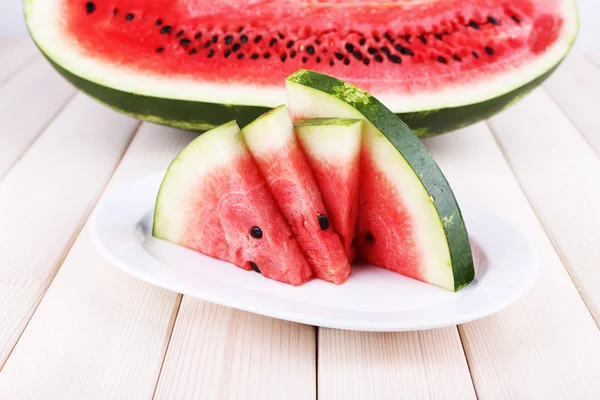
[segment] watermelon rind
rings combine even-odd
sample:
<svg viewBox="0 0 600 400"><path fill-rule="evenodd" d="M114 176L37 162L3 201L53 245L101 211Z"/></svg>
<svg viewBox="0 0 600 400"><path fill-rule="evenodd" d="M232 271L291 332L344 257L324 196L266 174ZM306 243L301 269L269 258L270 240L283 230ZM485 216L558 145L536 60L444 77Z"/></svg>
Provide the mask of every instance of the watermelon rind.
<svg viewBox="0 0 600 400"><path fill-rule="evenodd" d="M300 70L286 79L286 83L291 111L302 115L354 118L364 118L363 147L368 146L377 154L379 164L393 181L398 183L398 189L410 205L422 250L427 261L425 263L434 270L433 275L426 277L429 282L456 292L474 279L474 265L468 235L459 206L449 184L436 163L421 142L401 120L378 100L363 90L332 77L312 71Z"/></svg>

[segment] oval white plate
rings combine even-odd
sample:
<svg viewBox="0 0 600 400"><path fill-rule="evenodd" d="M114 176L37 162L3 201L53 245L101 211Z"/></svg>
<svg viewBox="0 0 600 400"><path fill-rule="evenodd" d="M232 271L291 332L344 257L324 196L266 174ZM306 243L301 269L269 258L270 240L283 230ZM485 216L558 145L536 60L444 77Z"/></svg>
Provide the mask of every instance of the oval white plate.
<svg viewBox="0 0 600 400"><path fill-rule="evenodd" d="M476 267L476 278L471 284L456 294L373 266L357 265L348 281L338 286L315 279L300 287L294 287L267 279L252 271L245 271L232 265L152 237L151 232L154 203L164 172L152 175L111 193L102 200L92 218L92 231L94 242L104 256L119 268L140 279L165 288L215 303L277 318L326 327L370 331L402 331L428 329L468 322L494 313L514 302L532 286L537 273L537 260L534 252L524 237L500 217L467 202L460 203L471 237Z"/></svg>

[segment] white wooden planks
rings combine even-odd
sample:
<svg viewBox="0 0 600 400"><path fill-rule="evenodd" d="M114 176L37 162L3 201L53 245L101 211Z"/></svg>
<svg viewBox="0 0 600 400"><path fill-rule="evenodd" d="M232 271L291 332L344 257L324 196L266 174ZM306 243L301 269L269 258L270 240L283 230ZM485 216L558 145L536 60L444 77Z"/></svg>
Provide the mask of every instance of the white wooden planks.
<svg viewBox="0 0 600 400"><path fill-rule="evenodd" d="M145 283L128 276L105 261L93 246L88 223L79 236L34 316L0 375L0 398L55 399L148 399L153 395L180 300L180 295ZM193 138L194 134L148 124L144 124L134 139L109 185L107 191L132 180L166 168L178 151ZM105 127L103 134L115 141L110 132L116 127ZM102 114L95 106L93 112L100 117L113 112L107 110ZM119 117L121 125L135 127L135 123L124 122L125 117ZM35 377L34 385L28 377Z"/></svg>
<svg viewBox="0 0 600 400"><path fill-rule="evenodd" d="M155 399L316 399L316 360L315 327L283 321L208 303L185 296L177 319L157 389Z"/></svg>
<svg viewBox="0 0 600 400"><path fill-rule="evenodd" d="M2 248L0 257L0 369L4 363L36 308L69 248L106 182L113 172L138 124L135 120L118 114L80 94L69 106L45 131L40 138L14 168L0 182L0 241Z"/></svg>
<svg viewBox="0 0 600 400"><path fill-rule="evenodd" d="M477 394L479 399L513 399L596 398L600 392L600 333L554 249L485 124L479 124L460 131L427 140L427 146L441 166L458 196L476 202L506 218L529 239L538 254L540 271L536 284L522 300L500 313L459 327ZM517 119L520 105L527 105L528 99L507 111L504 117ZM532 152L528 168L535 168L544 161L536 158L536 152ZM538 94L530 96L530 100L536 100ZM534 123L538 119L532 115ZM525 141L523 148L529 147Z"/></svg>
<svg viewBox="0 0 600 400"><path fill-rule="evenodd" d="M455 327L427 331L396 333L380 333L358 332L328 329L319 329L319 367L319 399L425 399L476 399L475 393L459 337Z"/></svg>
<svg viewBox="0 0 600 400"><path fill-rule="evenodd" d="M21 68L25 65L28 60L38 51L32 41L28 38L0 37L0 86Z"/></svg>
<svg viewBox="0 0 600 400"><path fill-rule="evenodd" d="M34 59L0 86L0 180L8 171L50 122L58 114L75 92L74 88L69 85L63 78L59 76L42 56L36 56ZM86 121L81 121L83 125Z"/></svg>

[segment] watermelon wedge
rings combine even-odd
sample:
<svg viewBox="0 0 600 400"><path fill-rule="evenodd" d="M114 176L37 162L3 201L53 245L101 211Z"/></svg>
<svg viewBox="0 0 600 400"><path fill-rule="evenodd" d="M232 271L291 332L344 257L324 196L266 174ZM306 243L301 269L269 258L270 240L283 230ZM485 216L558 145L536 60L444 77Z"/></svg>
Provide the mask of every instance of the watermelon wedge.
<svg viewBox="0 0 600 400"><path fill-rule="evenodd" d="M350 264L340 240L331 225L329 215L308 162L294 134L293 125L286 107L280 106L260 117L241 131L261 173L265 179L276 201L280 207L305 254L315 276L326 281L338 284L343 283L350 275Z"/></svg>
<svg viewBox="0 0 600 400"><path fill-rule="evenodd" d="M301 285L311 279L311 269L270 192L244 142L236 122L230 122L197 138L181 151L169 167L162 184L156 202L153 231L154 236L234 264L243 269L261 272L265 277L294 285Z"/></svg>
<svg viewBox="0 0 600 400"><path fill-rule="evenodd" d="M439 168L418 139L402 121L374 97L354 86L329 76L301 69L286 80L290 113L294 119L322 117L364 118L360 160L359 195L359 209L356 240L358 255L363 261L454 291L459 290L474 279L474 268L469 239L459 207L448 183Z"/></svg>
<svg viewBox="0 0 600 400"><path fill-rule="evenodd" d="M28 27L35 42L60 73L82 90L113 108L142 119L184 128L207 130L234 118L243 126L269 109L284 102L285 95L281 81L299 68L316 70L358 85L377 96L392 111L400 115L420 137L455 129L488 117L513 103L546 79L569 51L578 30L578 18L574 0L520 0L336 1L289 1L285 0L240 2L236 0L202 1L168 0L25 0L25 13Z"/></svg>
<svg viewBox="0 0 600 400"><path fill-rule="evenodd" d="M358 213L359 160L362 128L362 120L356 119L326 118L315 118L294 122L295 132L304 150L322 196L324 204L329 213L330 222L340 237L347 255L350 261L354 260L355 252L353 244Z"/></svg>

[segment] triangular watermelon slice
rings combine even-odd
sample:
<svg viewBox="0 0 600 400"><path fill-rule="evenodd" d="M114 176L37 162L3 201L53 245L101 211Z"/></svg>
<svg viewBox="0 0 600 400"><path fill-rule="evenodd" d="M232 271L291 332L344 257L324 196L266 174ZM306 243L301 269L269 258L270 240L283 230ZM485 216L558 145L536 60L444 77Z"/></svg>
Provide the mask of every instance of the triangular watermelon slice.
<svg viewBox="0 0 600 400"><path fill-rule="evenodd" d="M356 241L359 257L369 263L454 291L459 290L474 279L474 268L469 239L459 207L448 183L437 165L420 141L401 120L375 98L359 88L329 76L301 69L286 80L290 111L294 119L322 117L365 118L361 146L359 188L359 212Z"/></svg>
<svg viewBox="0 0 600 400"><path fill-rule="evenodd" d="M352 261L355 255L355 250L353 243L358 213L359 160L362 128L362 120L358 119L324 118L315 118L294 122L296 135L301 143L318 185L333 228L341 238L347 256Z"/></svg>
<svg viewBox="0 0 600 400"><path fill-rule="evenodd" d="M260 117L242 130L244 137L261 173L264 177L306 256L315 276L321 279L338 284L344 282L350 274L350 265L340 239L331 226L328 214L312 172L300 145L294 134L292 121L285 106L281 106Z"/></svg>
<svg viewBox="0 0 600 400"><path fill-rule="evenodd" d="M169 167L162 184L157 199L154 219L153 236L193 249L213 257L230 262L246 270L254 270L269 278L294 285L300 285L311 279L311 269L269 190L243 140L236 122L231 122L203 134L182 150Z"/></svg>

